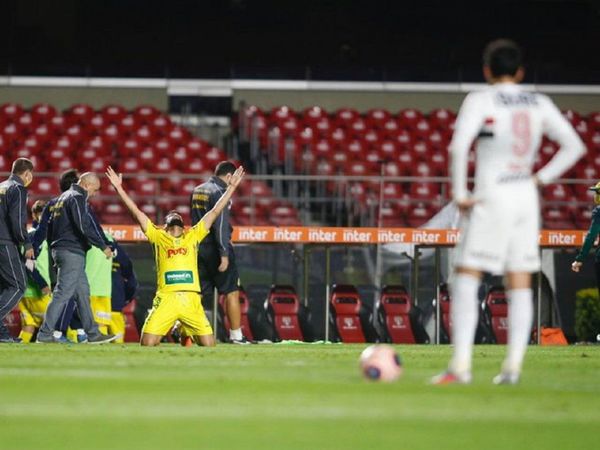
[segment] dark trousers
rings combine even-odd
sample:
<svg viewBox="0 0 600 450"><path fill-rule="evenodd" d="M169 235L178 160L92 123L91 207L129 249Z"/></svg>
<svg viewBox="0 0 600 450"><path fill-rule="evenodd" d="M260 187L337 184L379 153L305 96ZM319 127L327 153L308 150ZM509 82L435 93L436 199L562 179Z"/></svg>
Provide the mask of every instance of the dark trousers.
<svg viewBox="0 0 600 450"><path fill-rule="evenodd" d="M18 303L23 296L26 288L26 267L16 245L12 244L0 244L0 323Z"/></svg>

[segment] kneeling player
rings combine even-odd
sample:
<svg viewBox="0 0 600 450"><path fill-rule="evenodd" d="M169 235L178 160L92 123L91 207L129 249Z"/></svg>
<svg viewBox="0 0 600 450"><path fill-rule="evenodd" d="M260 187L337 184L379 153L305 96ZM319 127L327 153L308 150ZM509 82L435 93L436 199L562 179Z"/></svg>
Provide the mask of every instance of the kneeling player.
<svg viewBox="0 0 600 450"><path fill-rule="evenodd" d="M214 346L215 342L212 329L202 307L197 266L197 246L208 233L212 224L229 201L244 175L243 167L238 168L231 178L228 187L214 207L193 227L185 232L182 217L174 211L167 215L164 229L158 228L137 206L125 191L122 185L122 177L109 167L105 173L118 194L153 246L157 271L157 291L152 308L142 330L141 345L148 346L156 346L178 320L184 325L188 333L199 345Z"/></svg>

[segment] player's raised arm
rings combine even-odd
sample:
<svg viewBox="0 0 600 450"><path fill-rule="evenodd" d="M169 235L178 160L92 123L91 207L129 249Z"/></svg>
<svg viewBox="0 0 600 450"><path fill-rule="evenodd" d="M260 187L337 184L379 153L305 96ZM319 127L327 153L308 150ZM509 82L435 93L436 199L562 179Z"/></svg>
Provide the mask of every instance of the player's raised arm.
<svg viewBox="0 0 600 450"><path fill-rule="evenodd" d="M105 173L110 182L123 202L129 210L132 216L139 224L142 230L146 233L149 220L146 214L141 211L123 188L122 183L122 174L118 174L109 166Z"/></svg>
<svg viewBox="0 0 600 450"><path fill-rule="evenodd" d="M204 224L205 229L210 229L210 228L221 212L227 205L237 187L238 187L244 176L245 172L242 166L240 165L232 175L226 190L211 210L206 213L201 220Z"/></svg>

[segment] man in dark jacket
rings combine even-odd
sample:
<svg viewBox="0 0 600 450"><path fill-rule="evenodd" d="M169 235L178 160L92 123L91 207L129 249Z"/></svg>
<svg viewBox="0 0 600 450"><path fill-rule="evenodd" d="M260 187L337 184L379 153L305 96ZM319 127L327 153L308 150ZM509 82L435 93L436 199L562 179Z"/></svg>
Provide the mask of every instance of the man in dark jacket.
<svg viewBox="0 0 600 450"><path fill-rule="evenodd" d="M23 256L27 259L33 259L34 254L27 230L27 187L33 179L33 164L29 159L19 158L13 162L11 174L9 178L0 184L0 342L9 343L20 341L17 339L13 339L1 322L17 304L24 294L27 282L26 277L26 268L23 260ZM20 246L24 247L24 255L21 255Z"/></svg>
<svg viewBox="0 0 600 450"><path fill-rule="evenodd" d="M579 272L583 263L600 234L600 182L588 189L595 192L594 201L596 205L592 213L591 224L581 249L576 256L575 260L572 264L572 270L575 272ZM595 255L595 269L597 285L600 290L600 248L597 248Z"/></svg>
<svg viewBox="0 0 600 450"><path fill-rule="evenodd" d="M112 263L112 291L111 300L112 314L111 323L108 328L110 333L120 336L115 342L118 343L123 343L126 330L126 325L125 318L122 311L125 306L132 301L135 295L138 285L132 262L124 248L116 240L113 241L114 247L114 255Z"/></svg>
<svg viewBox="0 0 600 450"><path fill-rule="evenodd" d="M230 325L229 336L230 342L237 344L244 344L249 343L243 335L241 328L241 315L239 299L239 275L235 260L234 250L231 241L232 228L230 224L230 215L229 208L225 208L211 227L210 234L200 243L198 255L198 268L203 301L207 308L211 308L214 300L214 288L216 287L219 293L226 296L226 311ZM207 212L211 210L227 188L230 179L236 168L234 164L228 161L222 161L216 167L215 174L206 182L196 187L192 193L191 206L192 225L198 223Z"/></svg>
<svg viewBox="0 0 600 450"><path fill-rule="evenodd" d="M87 172L83 174L77 183L59 197L53 208L48 226L47 236L54 261L57 267L57 281L53 294L53 298L47 309L44 321L38 335L37 341L43 343L62 342L66 340L62 333L53 329L70 298L75 296L82 325L88 337L88 343L99 344L112 341L117 336L101 334L91 312L89 285L85 271L85 259L87 250L93 245L105 252L107 258L112 258L112 251L106 244L92 223L87 200L100 190L100 180L96 174Z"/></svg>

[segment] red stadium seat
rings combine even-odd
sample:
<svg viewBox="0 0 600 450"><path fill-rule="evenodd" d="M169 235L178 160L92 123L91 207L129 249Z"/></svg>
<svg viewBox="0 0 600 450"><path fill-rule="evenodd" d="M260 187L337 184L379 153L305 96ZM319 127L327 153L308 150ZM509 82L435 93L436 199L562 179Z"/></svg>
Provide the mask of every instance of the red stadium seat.
<svg viewBox="0 0 600 450"><path fill-rule="evenodd" d="M350 134L354 137L359 138L359 139L363 137L367 130L367 124L365 120L361 118L358 118L352 122L349 127Z"/></svg>
<svg viewBox="0 0 600 450"><path fill-rule="evenodd" d="M21 317L20 310L16 306L12 311L11 310L5 318L3 322L7 329L9 333L12 337L16 337L20 334L21 328Z"/></svg>
<svg viewBox="0 0 600 450"><path fill-rule="evenodd" d="M492 332L495 338L495 343L503 345L507 343L508 329L508 304L505 291L502 286L492 286L488 292L485 299L485 312L488 317Z"/></svg>
<svg viewBox="0 0 600 450"><path fill-rule="evenodd" d="M439 293L438 300L440 307L441 319L440 323L441 325L440 330L442 335L440 339L440 343L441 342L449 343L451 341L452 331L452 323L450 314L451 302L451 298L448 286L446 283L442 283L439 287Z"/></svg>
<svg viewBox="0 0 600 450"><path fill-rule="evenodd" d="M59 190L58 186L56 182L53 178L43 177L35 177L29 190L30 192L40 196L49 197L47 198L53 197L59 194Z"/></svg>
<svg viewBox="0 0 600 450"><path fill-rule="evenodd" d="M387 110L379 108L372 109L367 111L366 118L370 125L378 128L382 129L385 122L386 122L391 118L391 114Z"/></svg>
<svg viewBox="0 0 600 450"><path fill-rule="evenodd" d="M346 150L353 160L363 160L366 150L365 146L363 144L360 140L354 139L347 144Z"/></svg>
<svg viewBox="0 0 600 450"><path fill-rule="evenodd" d="M343 108L338 110L335 114L335 121L339 126L349 128L354 121L360 117L360 114L356 110L349 108Z"/></svg>
<svg viewBox="0 0 600 450"><path fill-rule="evenodd" d="M403 128L414 129L417 123L423 118L423 114L419 111L415 109L410 108L402 110L398 113L398 117L399 125Z"/></svg>
<svg viewBox="0 0 600 450"><path fill-rule="evenodd" d="M591 223L592 213L592 209L588 207L581 207L576 210L575 215L575 220L576 228L582 230L589 229Z"/></svg>
<svg viewBox="0 0 600 450"><path fill-rule="evenodd" d="M142 105L135 108L133 112L134 117L141 123L146 125L151 123L156 117L160 115L160 111L153 106L149 105Z"/></svg>
<svg viewBox="0 0 600 450"><path fill-rule="evenodd" d="M297 294L292 286L277 285L273 285L269 292L265 306L267 317L273 328L274 335L278 341L287 340L293 340L304 341L305 337L301 326L300 315L302 305L301 304Z"/></svg>
<svg viewBox="0 0 600 450"><path fill-rule="evenodd" d="M248 315L250 304L249 298L244 290L240 288L239 293L239 297L241 317L241 327L243 335L249 340L253 340L253 334ZM224 295L220 295L218 300L219 308L219 315L225 330L229 330L230 328L229 320L227 316L227 306Z"/></svg>
<svg viewBox="0 0 600 450"><path fill-rule="evenodd" d="M428 118L431 127L440 130L448 130L452 122L456 116L453 112L447 109L441 108L439 109L435 109L430 112Z"/></svg>
<svg viewBox="0 0 600 450"><path fill-rule="evenodd" d="M397 207L396 203L389 201L385 201L379 208L377 220L378 226L383 227L402 227L406 225L406 221L405 217Z"/></svg>
<svg viewBox="0 0 600 450"><path fill-rule="evenodd" d="M347 144L348 140L346 132L343 128L336 128L331 134L331 142L333 146L336 150L339 149L343 149Z"/></svg>
<svg viewBox="0 0 600 450"><path fill-rule="evenodd" d="M360 318L360 311L362 303L358 292L354 286L348 285L337 285L332 288L331 303L331 310L330 321L332 322L333 328L340 340L345 343L362 343L366 342Z"/></svg>
<svg viewBox="0 0 600 450"><path fill-rule="evenodd" d="M70 107L65 113L66 118L70 124L74 124L87 125L91 120L95 113L93 108L89 105L83 104L78 104Z"/></svg>
<svg viewBox="0 0 600 450"><path fill-rule="evenodd" d="M0 106L0 122L7 123L16 123L18 120L25 112L24 108L20 104L12 103L7 103Z"/></svg>
<svg viewBox="0 0 600 450"><path fill-rule="evenodd" d="M546 206L542 208L542 212L543 226L549 229L573 229L573 224L572 215L568 208L564 206Z"/></svg>
<svg viewBox="0 0 600 450"><path fill-rule="evenodd" d="M32 106L31 111L31 115L33 120L35 124L45 124L50 122L57 114L56 108L51 105L47 104L40 104L42 103Z"/></svg>
<svg viewBox="0 0 600 450"><path fill-rule="evenodd" d="M200 175L211 173L211 171L208 167L203 160L197 158L190 160L188 164L182 168L182 172L187 173L192 173Z"/></svg>
<svg viewBox="0 0 600 450"><path fill-rule="evenodd" d="M155 138L153 131L150 127L146 125L142 125L142 126L138 128L134 131L133 135L138 141L142 145L150 145L154 142Z"/></svg>
<svg viewBox="0 0 600 450"><path fill-rule="evenodd" d="M210 146L207 142L199 138L192 138L186 145L186 146L192 156L196 157L200 157L207 152Z"/></svg>
<svg viewBox="0 0 600 450"><path fill-rule="evenodd" d="M165 115L161 115L156 117L155 117L149 125L155 135L162 137L168 135L174 126L169 117Z"/></svg>
<svg viewBox="0 0 600 450"><path fill-rule="evenodd" d="M118 126L121 132L124 137L128 137L132 136L140 125L136 118L131 115L126 115L119 120Z"/></svg>
<svg viewBox="0 0 600 450"><path fill-rule="evenodd" d="M271 211L270 216L271 222L276 226L300 226L301 224L296 209L289 205L278 205Z"/></svg>
<svg viewBox="0 0 600 450"><path fill-rule="evenodd" d="M100 113L105 123L118 125L127 114L126 110L123 106L117 105L107 105L101 109Z"/></svg>
<svg viewBox="0 0 600 450"><path fill-rule="evenodd" d="M277 122L281 122L291 117L295 117L295 112L290 108L286 106L280 106L272 109L270 114L273 120Z"/></svg>
<svg viewBox="0 0 600 450"><path fill-rule="evenodd" d="M123 308L122 312L125 318L125 331L124 342L130 343L133 342L140 342L140 336L136 326L135 319L133 313L135 308L136 300L134 300Z"/></svg>
<svg viewBox="0 0 600 450"><path fill-rule="evenodd" d="M433 216L434 210L432 205L423 203L419 203L408 212L407 218L407 222L409 226L415 228L419 227L425 223Z"/></svg>
<svg viewBox="0 0 600 450"><path fill-rule="evenodd" d="M327 112L322 108L318 106L314 106L304 110L302 114L304 122L308 125L314 124L324 118L328 118Z"/></svg>
<svg viewBox="0 0 600 450"><path fill-rule="evenodd" d="M376 309L380 323L381 323L388 342L394 343L413 344L419 342L415 328L418 326L414 311L419 311L414 309L411 297L404 286L390 286L383 287L379 301L377 302Z"/></svg>

